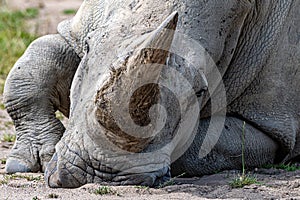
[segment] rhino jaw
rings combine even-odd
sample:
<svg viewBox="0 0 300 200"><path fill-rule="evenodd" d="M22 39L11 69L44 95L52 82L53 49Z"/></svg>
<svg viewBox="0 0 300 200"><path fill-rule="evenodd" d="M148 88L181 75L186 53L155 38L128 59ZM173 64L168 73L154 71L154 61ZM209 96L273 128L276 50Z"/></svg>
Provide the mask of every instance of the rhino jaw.
<svg viewBox="0 0 300 200"><path fill-rule="evenodd" d="M160 129L158 124L163 124L163 114L159 113L161 108L153 105L159 104L160 92L158 83L160 75L169 55L168 51L171 47L178 19L178 15L176 12L172 14L138 46L126 60L115 67L112 67L109 80L98 90L95 103L97 107L96 114L96 118L99 123L108 130L105 134L109 141L123 150L131 152L140 152L146 147L153 138L154 133L157 133Z"/></svg>

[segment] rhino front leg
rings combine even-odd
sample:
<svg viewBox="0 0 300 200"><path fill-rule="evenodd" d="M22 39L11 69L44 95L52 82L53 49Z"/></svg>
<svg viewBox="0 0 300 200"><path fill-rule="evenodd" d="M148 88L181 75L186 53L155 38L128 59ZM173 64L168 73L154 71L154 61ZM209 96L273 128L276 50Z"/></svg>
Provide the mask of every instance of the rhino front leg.
<svg viewBox="0 0 300 200"><path fill-rule="evenodd" d="M58 109L66 116L68 116L70 103L69 96L70 87L73 77L80 62L80 59L74 51L60 35L49 35L40 38L33 42L28 48L24 54L17 62L11 71L6 81L4 92L4 103L6 108L14 123L16 130L17 139L7 161L6 170L8 173L21 172L30 172L44 171L46 165L55 151L55 146L62 136L65 129L61 122L55 117L55 113Z"/></svg>

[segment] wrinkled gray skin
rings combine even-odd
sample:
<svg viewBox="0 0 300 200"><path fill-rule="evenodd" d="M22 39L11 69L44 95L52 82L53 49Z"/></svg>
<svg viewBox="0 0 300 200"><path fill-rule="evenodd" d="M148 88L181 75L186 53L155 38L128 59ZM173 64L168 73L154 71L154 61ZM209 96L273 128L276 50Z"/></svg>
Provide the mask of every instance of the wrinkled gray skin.
<svg viewBox="0 0 300 200"><path fill-rule="evenodd" d="M139 0L121 1L85 0L77 14L72 20L62 22L58 28L59 34L44 36L33 42L11 71L6 83L4 95L6 107L15 124L17 135L17 140L7 161L6 169L8 173L45 170L46 181L50 187L78 187L84 184L94 182L108 182L112 184L156 185L168 179L171 171L173 175L184 173L188 176L199 176L221 170L241 168L241 136L243 121L246 121L245 150L246 166L250 168L270 163L298 160L300 153L299 113L300 109L300 0L271 1L249 0L184 0ZM225 125L218 141L211 152L203 158L199 157L199 152L210 121L210 101L207 101L209 94L204 89L215 80L206 80L175 55L167 55L161 52L151 52L161 58L148 58L149 62L166 63L184 74L190 82L202 103L201 116L196 135L192 143L184 154L171 165L171 158L177 143L169 148L152 154L153 149L158 149L170 142L181 117L176 111L177 104L173 102L164 95L160 95L160 101L166 105L168 114L167 125L155 138L142 140L126 139L127 135L114 133L113 129L105 127L105 106L101 107L100 96L106 82L112 74L112 63L122 63L127 66L127 79L121 76L117 78L122 83L114 83L116 88L131 89L130 82L138 74L145 74L153 78L163 76L164 70L160 68L153 70L138 64L147 63L147 51L144 58L140 51L135 50L136 45L146 48L154 44L163 45L169 49L172 34L167 34L161 28L175 29L177 24L176 30L192 38L205 48L217 66L223 78L227 99ZM57 109L61 111L71 118L66 130L54 114ZM122 99L122 94L109 90L104 104ZM216 87L211 94L217 95L221 93L222 87ZM199 71L208 77L209 70L200 68L195 71ZM135 53L123 56L125 49L131 49ZM155 92L149 87L144 87L156 98ZM144 152L139 157L128 152ZM222 117L214 114L212 118L217 120ZM125 152L115 150L116 146ZM178 11L178 23L177 16L173 11ZM225 109L220 106L219 110Z"/></svg>

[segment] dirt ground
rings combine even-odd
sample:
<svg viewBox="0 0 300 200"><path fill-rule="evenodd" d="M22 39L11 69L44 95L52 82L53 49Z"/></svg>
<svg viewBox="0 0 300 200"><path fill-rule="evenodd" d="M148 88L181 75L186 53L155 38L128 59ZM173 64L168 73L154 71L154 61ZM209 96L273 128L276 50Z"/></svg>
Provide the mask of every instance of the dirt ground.
<svg viewBox="0 0 300 200"><path fill-rule="evenodd" d="M181 178L175 179L175 183L169 186L159 189L129 186L115 187L110 187L108 194L102 195L94 193L102 186L94 184L89 184L77 189L51 189L46 186L43 178L43 174L21 174L11 175L5 174L3 161L7 158L9 151L13 143L4 142L0 141L0 200L5 199L51 199L55 198L60 199L72 199L76 200L93 199L172 199L300 199L300 171L290 172L277 169L258 169L252 172L257 178L260 184L254 184L238 189L232 188L228 183L238 176L238 172L232 171L227 171L212 175L199 178L188 178L190 179ZM29 22L30 31L42 35L56 32L56 27L58 22L72 16L63 14L63 10L68 9L76 9L81 5L82 0L9 0L7 2L10 9L24 9L30 7L37 7L40 11L39 18ZM6 133L14 133L13 125L5 111L0 110L0 139Z"/></svg>

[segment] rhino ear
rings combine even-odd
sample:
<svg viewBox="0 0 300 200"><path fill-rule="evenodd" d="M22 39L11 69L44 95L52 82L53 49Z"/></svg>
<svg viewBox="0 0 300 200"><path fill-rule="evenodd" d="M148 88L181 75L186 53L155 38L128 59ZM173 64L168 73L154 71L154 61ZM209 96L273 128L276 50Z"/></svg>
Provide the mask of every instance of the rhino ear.
<svg viewBox="0 0 300 200"><path fill-rule="evenodd" d="M111 72L110 79L97 93L96 98L97 111L96 112L96 118L99 123L108 130L105 134L110 141L122 149L131 152L140 152L145 148L162 127L160 127L164 118L163 113L159 112L159 107L151 108L159 102L160 93L158 84L161 72L169 54L169 50L172 44L178 19L178 15L176 11L170 15L157 29L150 33L146 39L134 50L130 57L117 68L112 68ZM150 115L150 107L152 112Z"/></svg>

